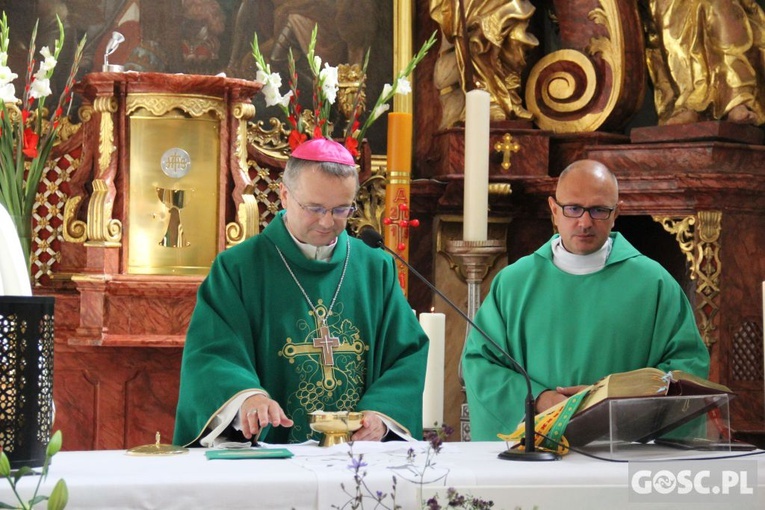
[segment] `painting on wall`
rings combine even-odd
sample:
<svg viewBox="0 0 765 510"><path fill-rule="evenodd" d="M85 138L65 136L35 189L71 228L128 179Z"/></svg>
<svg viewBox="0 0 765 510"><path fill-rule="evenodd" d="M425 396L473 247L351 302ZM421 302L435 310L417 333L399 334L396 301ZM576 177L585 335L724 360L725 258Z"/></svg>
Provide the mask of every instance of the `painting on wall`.
<svg viewBox="0 0 765 510"><path fill-rule="evenodd" d="M361 63L367 48L371 48L367 87L368 102L373 103L385 83L390 83L393 77L394 25L394 2L398 0L30 0L0 0L0 8L7 13L11 30L9 61L12 69L24 69L30 37L34 24L38 20L37 48L53 44L58 34L56 15L64 24L66 46L61 55L61 66L68 68L77 42L85 35L88 39L79 75L103 69L105 47L116 30L126 39L108 59L110 64L122 65L128 71L201 74L212 75L223 73L230 77L254 79L256 70L251 48L253 36L257 32L261 49L273 71L279 71L283 80L283 93L287 90L287 57L291 49L296 60L304 102L310 104L310 76L305 57L312 28L318 24L316 54L331 65ZM368 134L374 153L385 153L385 122L382 118ZM281 116L277 107L267 108L261 97L255 99L259 119ZM53 94L64 87L66 72L54 73Z"/></svg>

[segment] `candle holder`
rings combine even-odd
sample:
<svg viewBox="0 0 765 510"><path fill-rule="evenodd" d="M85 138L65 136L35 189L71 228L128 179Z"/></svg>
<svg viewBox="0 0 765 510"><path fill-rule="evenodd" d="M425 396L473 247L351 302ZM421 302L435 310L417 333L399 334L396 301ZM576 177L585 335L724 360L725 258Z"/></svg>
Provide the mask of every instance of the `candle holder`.
<svg viewBox="0 0 765 510"><path fill-rule="evenodd" d="M481 298L481 286L484 279L495 262L497 258L507 252L505 241L499 240L476 241L448 240L444 250L450 262L450 266L467 285L468 289L467 316L472 320L480 304ZM468 323L468 333L470 327Z"/></svg>
<svg viewBox="0 0 765 510"><path fill-rule="evenodd" d="M498 258L507 253L506 241L502 240L472 241L455 240L448 240L445 244L444 251L450 262L450 266L467 285L468 290L467 309L467 315L472 321L481 303L481 287L484 279ZM462 441L470 441L469 411L466 399L460 410L460 437ZM464 381L462 375L461 360L458 369L458 375L463 394L465 393ZM467 323L465 338L463 345L463 355L467 342L467 338L470 332L471 326Z"/></svg>

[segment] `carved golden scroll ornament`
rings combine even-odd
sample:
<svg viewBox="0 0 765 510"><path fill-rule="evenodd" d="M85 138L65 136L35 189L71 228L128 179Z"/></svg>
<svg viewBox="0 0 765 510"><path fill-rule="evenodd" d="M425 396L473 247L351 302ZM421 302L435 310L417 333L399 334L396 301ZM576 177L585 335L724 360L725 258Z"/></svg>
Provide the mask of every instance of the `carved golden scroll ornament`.
<svg viewBox="0 0 765 510"><path fill-rule="evenodd" d="M696 290L697 302L695 307L700 333L706 345L710 346L717 342L719 333L715 324L719 310L720 280L722 270L720 256L721 211L699 211L696 216L680 218L653 216L654 221L659 222L667 232L674 234L681 250L690 264L690 278L697 281Z"/></svg>

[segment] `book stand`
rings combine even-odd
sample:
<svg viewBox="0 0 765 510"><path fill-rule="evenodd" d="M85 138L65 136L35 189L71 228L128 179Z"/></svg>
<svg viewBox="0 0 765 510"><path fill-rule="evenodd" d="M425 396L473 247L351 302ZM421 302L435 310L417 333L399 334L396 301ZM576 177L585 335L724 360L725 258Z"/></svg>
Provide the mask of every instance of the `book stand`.
<svg viewBox="0 0 765 510"><path fill-rule="evenodd" d="M731 441L729 411L730 394L711 394L707 395L648 397L613 399L608 402L598 420L603 423L601 436L593 438L584 449L588 451L597 450L613 459L653 459L695 456L713 451L731 451ZM596 423L591 434L596 434L599 428Z"/></svg>

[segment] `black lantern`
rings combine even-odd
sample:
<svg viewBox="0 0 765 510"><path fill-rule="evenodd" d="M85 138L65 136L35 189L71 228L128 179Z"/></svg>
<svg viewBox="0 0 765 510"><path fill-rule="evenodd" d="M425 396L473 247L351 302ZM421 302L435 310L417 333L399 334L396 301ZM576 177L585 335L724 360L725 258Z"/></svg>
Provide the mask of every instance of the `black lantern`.
<svg viewBox="0 0 765 510"><path fill-rule="evenodd" d="M10 461L11 468L16 469L23 466L40 467L44 463L46 449L50 438L53 416L54 298L38 296L0 296L0 445Z"/></svg>

